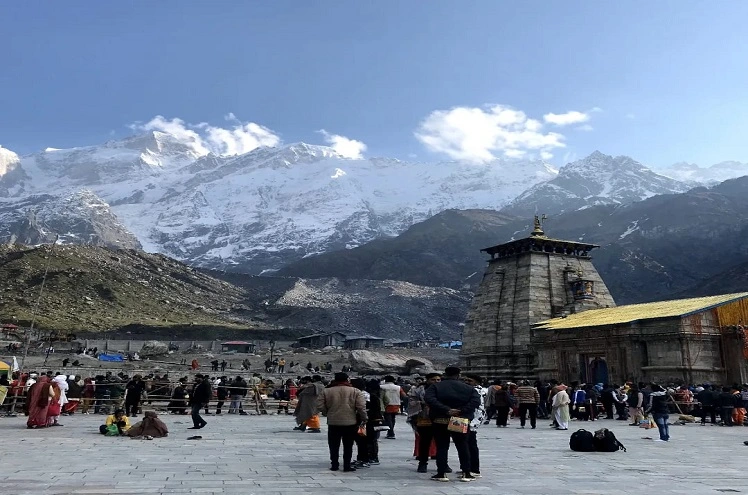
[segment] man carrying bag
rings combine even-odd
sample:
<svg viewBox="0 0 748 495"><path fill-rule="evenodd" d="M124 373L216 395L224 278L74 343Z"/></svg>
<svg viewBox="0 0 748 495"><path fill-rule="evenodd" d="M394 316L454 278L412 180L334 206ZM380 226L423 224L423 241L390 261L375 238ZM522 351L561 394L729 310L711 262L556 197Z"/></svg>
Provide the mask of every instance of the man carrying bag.
<svg viewBox="0 0 748 495"><path fill-rule="evenodd" d="M459 380L461 369L456 367L447 367L441 382L432 385L426 389L424 400L429 405L429 414L433 424L433 434L437 449L437 474L431 478L436 481L449 482L446 476L450 438L454 441L458 454L462 474L459 480L465 482L473 481L475 477L469 472L471 467L468 446L468 423L473 419L475 411L481 404L481 399L477 391L469 385Z"/></svg>

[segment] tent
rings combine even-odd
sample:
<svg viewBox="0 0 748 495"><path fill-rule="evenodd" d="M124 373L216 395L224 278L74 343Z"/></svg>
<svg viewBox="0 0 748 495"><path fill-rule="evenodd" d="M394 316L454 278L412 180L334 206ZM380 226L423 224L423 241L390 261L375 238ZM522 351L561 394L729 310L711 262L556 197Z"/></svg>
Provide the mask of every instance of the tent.
<svg viewBox="0 0 748 495"><path fill-rule="evenodd" d="M115 355L101 354L98 356L98 360L102 361L117 362L123 362L124 360L123 356L121 355Z"/></svg>
<svg viewBox="0 0 748 495"><path fill-rule="evenodd" d="M10 380L11 369L11 365L8 363L1 361L0 362L0 376L5 375L7 375Z"/></svg>

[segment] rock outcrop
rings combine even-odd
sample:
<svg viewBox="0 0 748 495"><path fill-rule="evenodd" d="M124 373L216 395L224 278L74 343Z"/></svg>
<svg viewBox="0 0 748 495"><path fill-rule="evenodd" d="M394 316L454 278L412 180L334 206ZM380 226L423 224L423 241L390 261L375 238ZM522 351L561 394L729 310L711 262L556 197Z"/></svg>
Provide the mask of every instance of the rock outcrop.
<svg viewBox="0 0 748 495"><path fill-rule="evenodd" d="M169 349L168 344L158 341L145 341L139 353L141 358L161 356L169 353Z"/></svg>
<svg viewBox="0 0 748 495"><path fill-rule="evenodd" d="M427 359L420 357L390 353L379 352L367 350L354 350L350 352L349 359L353 370L361 374L378 374L389 373L403 375L410 375L415 373L422 374L434 371L433 363Z"/></svg>

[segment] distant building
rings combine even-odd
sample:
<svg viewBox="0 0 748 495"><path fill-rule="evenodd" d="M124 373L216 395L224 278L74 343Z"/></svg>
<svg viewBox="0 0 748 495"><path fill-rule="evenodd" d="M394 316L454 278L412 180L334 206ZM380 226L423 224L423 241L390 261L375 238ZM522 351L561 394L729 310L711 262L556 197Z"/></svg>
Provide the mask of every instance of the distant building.
<svg viewBox="0 0 748 495"><path fill-rule="evenodd" d="M329 346L337 347L345 345L346 335L340 332L332 332L326 333L314 334L302 337L296 340L294 347L316 348L320 349Z"/></svg>
<svg viewBox="0 0 748 495"><path fill-rule="evenodd" d="M463 345L462 341L447 341L449 342L444 342L439 344L438 346L443 348L454 349L462 349L462 345Z"/></svg>
<svg viewBox="0 0 748 495"><path fill-rule="evenodd" d="M365 335L363 336L353 336L349 337L345 340L344 347L346 349L360 349L383 348L386 339L378 337Z"/></svg>
<svg viewBox="0 0 748 495"><path fill-rule="evenodd" d="M414 339L410 340L398 340L391 342L391 346L397 348L413 348L432 347L436 347L437 343L420 339Z"/></svg>
<svg viewBox="0 0 748 495"><path fill-rule="evenodd" d="M254 353L255 348L255 344L243 341L229 341L221 344L221 351L224 352L250 353Z"/></svg>

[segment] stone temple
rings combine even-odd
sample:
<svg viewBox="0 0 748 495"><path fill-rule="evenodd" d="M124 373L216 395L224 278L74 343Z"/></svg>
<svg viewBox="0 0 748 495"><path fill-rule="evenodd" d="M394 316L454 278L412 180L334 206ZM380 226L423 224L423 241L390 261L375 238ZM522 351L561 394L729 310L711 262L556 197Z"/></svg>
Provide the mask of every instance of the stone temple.
<svg viewBox="0 0 748 495"><path fill-rule="evenodd" d="M513 380L525 378L558 379L568 382L619 383L628 380L636 381L742 383L748 381L748 342L743 325L748 323L748 293L741 293L652 303L618 306L592 263L591 252L597 245L549 238L544 234L539 217L535 217L534 229L528 237L481 250L491 255L483 279L473 299L464 330L461 359L463 368L492 379Z"/></svg>

